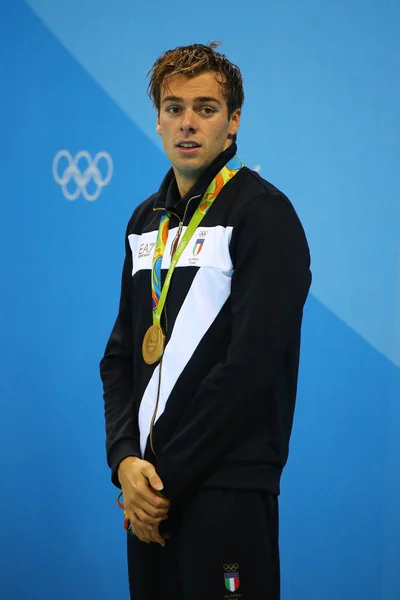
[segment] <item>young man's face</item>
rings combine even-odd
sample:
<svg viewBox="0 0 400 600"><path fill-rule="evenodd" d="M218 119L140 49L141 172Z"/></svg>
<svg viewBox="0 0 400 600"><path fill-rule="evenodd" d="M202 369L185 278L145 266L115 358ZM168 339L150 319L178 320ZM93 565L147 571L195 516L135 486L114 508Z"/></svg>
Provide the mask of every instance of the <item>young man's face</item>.
<svg viewBox="0 0 400 600"><path fill-rule="evenodd" d="M194 77L178 76L172 79L167 87L162 85L160 109L157 121L157 132L161 135L164 148L167 155L176 171L183 177L192 178L198 177L231 142L227 139L229 134L234 135L238 130L240 122L240 110L235 111L228 121L228 111L227 104L222 92L222 87L216 79L216 74L212 72L206 72ZM186 147L191 141L195 147Z"/></svg>

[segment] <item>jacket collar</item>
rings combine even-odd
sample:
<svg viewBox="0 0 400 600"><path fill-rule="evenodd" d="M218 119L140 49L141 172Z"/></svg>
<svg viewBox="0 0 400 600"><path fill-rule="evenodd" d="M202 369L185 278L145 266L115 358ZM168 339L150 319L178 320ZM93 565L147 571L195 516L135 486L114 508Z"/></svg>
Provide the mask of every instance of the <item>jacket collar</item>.
<svg viewBox="0 0 400 600"><path fill-rule="evenodd" d="M154 208L164 208L182 214L188 200L194 196L198 196L203 197L209 185L218 173L229 161L236 153L237 149L236 143L232 143L228 148L218 155L198 181L194 185L184 197L180 197L174 173L173 168L169 170L162 183L154 201Z"/></svg>

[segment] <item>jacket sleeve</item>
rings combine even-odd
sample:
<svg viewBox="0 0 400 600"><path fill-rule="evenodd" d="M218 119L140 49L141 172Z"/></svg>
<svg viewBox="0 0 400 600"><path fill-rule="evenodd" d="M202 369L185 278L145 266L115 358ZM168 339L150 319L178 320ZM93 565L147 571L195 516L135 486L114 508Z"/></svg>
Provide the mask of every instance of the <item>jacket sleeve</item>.
<svg viewBox="0 0 400 600"><path fill-rule="evenodd" d="M112 472L111 477L114 484L120 488L117 472L120 461L129 456L140 456L139 432L136 411L133 399L134 380L133 375L133 345L131 307L132 256L128 240L126 235L125 242L125 258L123 268L120 300L117 318L106 347L104 355L100 363L100 373L103 385L106 432L106 444L107 460Z"/></svg>
<svg viewBox="0 0 400 600"><path fill-rule="evenodd" d="M290 340L300 329L304 304L308 293L311 281L309 249L303 229L291 204L284 196L265 193L250 201L241 212L232 233L231 250L234 267L231 289L232 336L225 361L217 364L203 381L195 395L190 399L173 436L160 453L157 471L164 484L164 493L170 500L178 500L202 483L229 451L247 419L256 415L259 403L264 402Z"/></svg>

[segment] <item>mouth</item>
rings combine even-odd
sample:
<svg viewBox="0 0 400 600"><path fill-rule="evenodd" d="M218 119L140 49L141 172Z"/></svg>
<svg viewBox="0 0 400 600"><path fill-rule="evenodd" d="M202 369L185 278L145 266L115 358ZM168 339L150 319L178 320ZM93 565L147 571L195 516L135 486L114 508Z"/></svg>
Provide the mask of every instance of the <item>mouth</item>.
<svg viewBox="0 0 400 600"><path fill-rule="evenodd" d="M201 146L197 142L189 141L182 141L184 142L179 142L176 146L180 153L185 154L192 154L197 152Z"/></svg>

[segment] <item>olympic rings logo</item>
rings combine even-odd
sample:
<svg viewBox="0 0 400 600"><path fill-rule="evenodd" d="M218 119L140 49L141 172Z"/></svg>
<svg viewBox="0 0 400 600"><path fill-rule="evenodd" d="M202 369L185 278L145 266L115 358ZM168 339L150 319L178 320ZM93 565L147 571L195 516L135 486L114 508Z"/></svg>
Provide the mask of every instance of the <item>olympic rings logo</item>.
<svg viewBox="0 0 400 600"><path fill-rule="evenodd" d="M79 151L73 159L69 151L65 150L60 150L53 159L52 171L55 181L61 186L64 197L71 201L75 200L82 194L85 199L89 201L96 201L102 190L111 180L113 173L113 163L111 157L108 153L103 151L98 153L93 159L88 151ZM107 169L104 179L98 165L101 160L105 161ZM59 163L66 158L67 165L62 175L59 172ZM71 192L66 187L72 180L76 185L76 189ZM85 170L81 171L79 163L82 159L86 160L87 166ZM88 184L93 180L95 187L94 192L90 193L87 188Z"/></svg>
<svg viewBox="0 0 400 600"><path fill-rule="evenodd" d="M238 571L239 567L239 565L238 563L235 563L231 564L225 564L223 565L223 569L228 573L232 573Z"/></svg>

